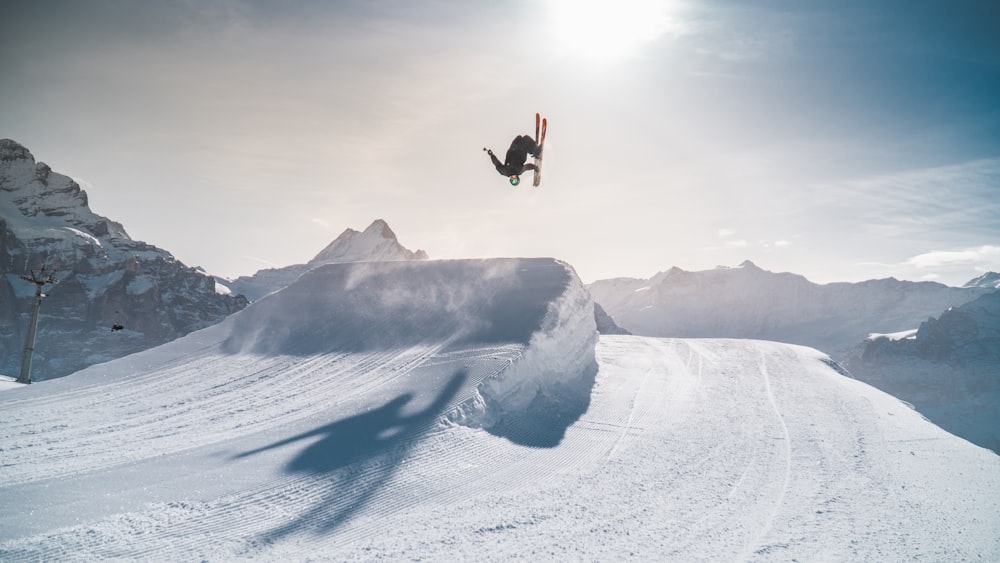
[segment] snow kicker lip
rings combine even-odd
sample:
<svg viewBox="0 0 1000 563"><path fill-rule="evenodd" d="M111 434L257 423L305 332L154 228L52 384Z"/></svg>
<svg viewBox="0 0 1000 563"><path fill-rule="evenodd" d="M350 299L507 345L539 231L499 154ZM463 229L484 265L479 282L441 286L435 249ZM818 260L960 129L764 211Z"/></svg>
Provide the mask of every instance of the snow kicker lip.
<svg viewBox="0 0 1000 563"><path fill-rule="evenodd" d="M512 360L511 365L479 383L474 396L459 405L448 414L448 420L457 424L481 428L519 444L537 447L554 447L560 443L568 427L587 411L598 368L595 353L598 338L593 301L577 277L572 275L571 280L558 297L549 303L545 317L520 355ZM568 265L562 266L571 272Z"/></svg>
<svg viewBox="0 0 1000 563"><path fill-rule="evenodd" d="M528 343L543 322L550 304L565 291L573 276L566 266L552 259L490 259L480 260L345 263L321 266L304 274L290 286L260 300L232 318L232 331L222 348L231 353L249 352L264 354L308 355L326 352L355 352L402 347L431 342L466 344Z"/></svg>

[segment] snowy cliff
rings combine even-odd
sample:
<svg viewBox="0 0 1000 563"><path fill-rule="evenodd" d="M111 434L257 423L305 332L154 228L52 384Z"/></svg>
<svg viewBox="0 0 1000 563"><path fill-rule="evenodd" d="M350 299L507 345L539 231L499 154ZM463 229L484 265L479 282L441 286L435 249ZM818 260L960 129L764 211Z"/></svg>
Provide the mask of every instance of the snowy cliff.
<svg viewBox="0 0 1000 563"><path fill-rule="evenodd" d="M177 261L169 252L130 238L121 224L90 211L86 192L69 177L53 172L45 163L38 163L26 148L9 139L0 139L0 319L0 372L18 373L33 300L34 285L20 278L43 266L54 273L58 283L48 287L41 312L32 370L34 380L62 376L92 364L154 346L216 322L245 305L245 300L219 294L212 278ZM114 323L126 326L124 331L113 333L109 329Z"/></svg>
<svg viewBox="0 0 1000 563"><path fill-rule="evenodd" d="M856 354L844 363L853 376L914 405L916 409L941 427L978 445L1000 452L1000 291L995 291L963 305L948 310L920 324L919 329L899 335L872 335Z"/></svg>
<svg viewBox="0 0 1000 563"><path fill-rule="evenodd" d="M893 332L913 328L932 315L977 298L991 290L982 287L954 288L931 282L911 282L889 279L852 283L815 284L800 275L765 271L748 261L735 268L720 267L712 270L690 272L674 267L647 280L624 278L597 281L587 286L593 297L620 326L635 334L648 336L749 338L771 340L815 347L841 360L852 347L872 332Z"/></svg>
<svg viewBox="0 0 1000 563"><path fill-rule="evenodd" d="M395 234L384 220L378 219L361 232L348 228L306 264L299 264L278 268L260 270L251 276L242 276L232 281L220 280L235 294L241 294L253 301L289 285L305 272L324 264L370 261L394 261L423 260L429 258L423 250L411 251L400 244Z"/></svg>

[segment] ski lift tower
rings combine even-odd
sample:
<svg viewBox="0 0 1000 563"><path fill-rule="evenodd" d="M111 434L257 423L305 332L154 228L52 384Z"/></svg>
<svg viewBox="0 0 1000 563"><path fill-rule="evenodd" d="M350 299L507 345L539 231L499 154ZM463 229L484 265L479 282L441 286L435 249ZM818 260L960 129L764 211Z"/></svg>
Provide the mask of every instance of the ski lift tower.
<svg viewBox="0 0 1000 563"><path fill-rule="evenodd" d="M31 270L31 277L21 275L21 279L36 284L35 298L32 315L27 335L19 376L16 382L24 384L31 384L30 373L40 307L42 300L46 295L43 290L46 285L58 283L53 273L47 272L44 266L39 270Z"/></svg>

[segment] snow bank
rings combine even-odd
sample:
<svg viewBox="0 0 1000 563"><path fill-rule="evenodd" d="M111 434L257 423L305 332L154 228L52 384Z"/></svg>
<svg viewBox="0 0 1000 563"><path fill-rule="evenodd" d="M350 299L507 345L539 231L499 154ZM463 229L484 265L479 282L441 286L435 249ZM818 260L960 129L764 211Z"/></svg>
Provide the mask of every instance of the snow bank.
<svg viewBox="0 0 1000 563"><path fill-rule="evenodd" d="M9 390L25 388L25 385L16 382L16 378L4 375L0 375L0 391L5 391Z"/></svg>
<svg viewBox="0 0 1000 563"><path fill-rule="evenodd" d="M474 394L447 417L454 423L483 428L517 441L538 445L557 444L564 430L586 410L596 371L594 352L597 340L592 300L572 268L563 262L545 258L328 264L309 271L285 289L265 297L232 318L230 332L222 347L229 353L308 356L336 352L359 352L433 345L452 348L520 346L504 367L480 382Z"/></svg>
<svg viewBox="0 0 1000 563"><path fill-rule="evenodd" d="M594 306L589 294L574 273L562 294L548 304L544 318L521 356L506 369L480 384L474 397L466 401L450 414L449 420L458 424L485 428L491 432L519 442L537 446L552 446L559 443L565 429L587 410L597 371L597 365L594 353L598 338L593 312Z"/></svg>

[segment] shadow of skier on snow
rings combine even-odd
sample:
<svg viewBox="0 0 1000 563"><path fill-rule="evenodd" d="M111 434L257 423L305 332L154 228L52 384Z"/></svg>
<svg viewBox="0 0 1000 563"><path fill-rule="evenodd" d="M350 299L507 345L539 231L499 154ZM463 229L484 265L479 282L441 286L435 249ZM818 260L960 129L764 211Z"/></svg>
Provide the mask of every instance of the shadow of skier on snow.
<svg viewBox="0 0 1000 563"><path fill-rule="evenodd" d="M325 480L309 483L310 490L295 492L320 499L307 511L294 517L291 521L257 538L257 542L269 544L293 533L310 530L319 534L328 533L347 521L370 501L393 475L407 453L433 425L456 394L468 375L465 371L458 371L448 382L429 405L412 415L404 412L414 398L414 393L402 394L380 407L238 455L234 459L244 458L303 440L321 437L296 455L285 467L288 472L323 476Z"/></svg>

